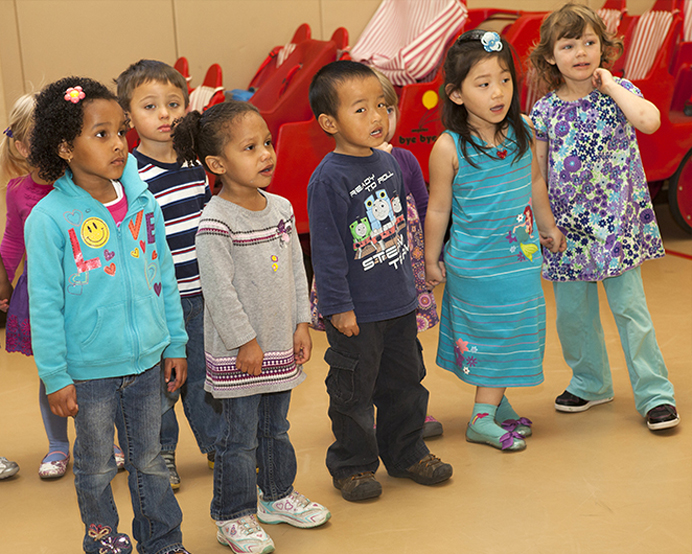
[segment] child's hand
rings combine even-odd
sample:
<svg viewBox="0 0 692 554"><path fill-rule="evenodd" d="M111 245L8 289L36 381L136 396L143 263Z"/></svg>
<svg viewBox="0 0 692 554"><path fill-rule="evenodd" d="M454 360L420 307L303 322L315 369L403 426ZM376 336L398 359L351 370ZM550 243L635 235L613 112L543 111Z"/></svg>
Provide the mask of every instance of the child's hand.
<svg viewBox="0 0 692 554"><path fill-rule="evenodd" d="M381 144L380 145L375 147L375 148L386 152L391 154L393 147L393 145L385 141Z"/></svg>
<svg viewBox="0 0 692 554"><path fill-rule="evenodd" d="M187 360L184 358L164 358L164 376L168 392L173 392L181 387L185 382L187 375ZM175 375L174 380L170 381L173 374Z"/></svg>
<svg viewBox="0 0 692 554"><path fill-rule="evenodd" d="M566 240L564 236L557 226L547 232L539 232L539 243L553 253L564 252L566 248Z"/></svg>
<svg viewBox="0 0 692 554"><path fill-rule="evenodd" d="M13 290L13 288L10 282L6 280L2 280L0 283L0 310L4 312L8 311L9 303Z"/></svg>
<svg viewBox="0 0 692 554"><path fill-rule="evenodd" d="M617 84L614 80L611 72L604 68L599 68L594 71L592 78L592 85L597 89L604 94L610 95L609 91L612 86L617 86Z"/></svg>
<svg viewBox="0 0 692 554"><path fill-rule="evenodd" d="M425 272L425 276L426 284L431 290L436 286L446 280L446 271L444 263L445 262L439 261L432 263L426 263Z"/></svg>
<svg viewBox="0 0 692 554"><path fill-rule="evenodd" d="M359 334L359 327L357 323L357 319L353 310L332 315L330 320L332 324L336 329L347 337L356 336Z"/></svg>
<svg viewBox="0 0 692 554"><path fill-rule="evenodd" d="M239 350L236 361L236 368L241 371L251 375L260 375L261 371L264 354L256 339L253 339L240 347Z"/></svg>
<svg viewBox="0 0 692 554"><path fill-rule="evenodd" d="M548 234L544 234L539 231L539 242L541 246L550 250L553 246L554 241L552 237Z"/></svg>
<svg viewBox="0 0 692 554"><path fill-rule="evenodd" d="M299 323L293 336L294 348L294 356L296 364L305 364L310 358L311 354L312 344L307 323Z"/></svg>
<svg viewBox="0 0 692 554"><path fill-rule="evenodd" d="M76 396L76 391L75 386L72 384L47 395L47 396L51 410L55 415L62 417L76 416L78 412L78 406Z"/></svg>

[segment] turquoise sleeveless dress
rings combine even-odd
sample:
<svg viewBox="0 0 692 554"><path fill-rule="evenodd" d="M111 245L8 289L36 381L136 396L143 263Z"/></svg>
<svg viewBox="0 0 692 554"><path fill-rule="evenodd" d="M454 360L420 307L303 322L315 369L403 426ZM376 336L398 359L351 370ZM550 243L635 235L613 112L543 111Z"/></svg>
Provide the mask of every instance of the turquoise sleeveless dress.
<svg viewBox="0 0 692 554"><path fill-rule="evenodd" d="M542 363L545 344L545 305L540 276L542 256L531 206L531 170L532 154L529 149L520 160L514 161L513 143L514 133L511 127L504 143L488 151L490 157L477 151L470 144L466 153L478 168L471 166L461 153L458 134L447 131L457 146L459 169L453 183L452 220L451 235L445 246L446 281L442 304L437 363L471 385L487 387L535 386L543 381Z"/></svg>

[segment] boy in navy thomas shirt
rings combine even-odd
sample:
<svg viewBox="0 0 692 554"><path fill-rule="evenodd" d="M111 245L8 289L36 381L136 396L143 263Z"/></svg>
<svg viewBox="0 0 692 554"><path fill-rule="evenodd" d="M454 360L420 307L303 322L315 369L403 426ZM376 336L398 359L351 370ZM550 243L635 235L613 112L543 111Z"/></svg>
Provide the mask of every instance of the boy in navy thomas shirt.
<svg viewBox="0 0 692 554"><path fill-rule="evenodd" d="M453 468L430 453L422 439L422 429L426 415L428 392L421 383L423 367L416 340L417 331L415 313L417 299L408 249L406 226L406 197L400 169L394 157L374 148L383 142L388 130L388 119L383 91L377 76L366 66L352 61L339 61L327 65L314 76L309 92L311 108L323 130L335 138L336 148L324 158L311 177L308 187L308 203L312 256L320 312L324 315L329 346L324 359L331 366L326 381L330 402L328 411L336 440L328 449L326 462L335 486L346 500L355 501L380 496L382 489L374 474L381 458L390 476L410 478L421 484L430 485L450 479ZM377 406L377 424L374 430L374 406Z"/></svg>
<svg viewBox="0 0 692 554"><path fill-rule="evenodd" d="M174 490L180 487L180 478L175 463L175 451L178 440L178 424L173 406L181 393L184 410L201 452L207 454L209 466L213 467L216 439L221 423L221 405L203 388L206 377L206 364L204 352L204 301L201 290L195 244L195 238L202 210L211 197L203 166L177 163L171 133L175 120L184 116L189 102L187 84L183 76L172 67L162 62L151 60L140 60L121 73L117 80L119 102L129 116L141 142L133 153L138 162L139 174L160 205L164 216L167 242L172 253L189 341L187 345L188 379L181 392L169 393L165 384L163 390L165 396L161 435L162 453L169 470L171 486Z"/></svg>

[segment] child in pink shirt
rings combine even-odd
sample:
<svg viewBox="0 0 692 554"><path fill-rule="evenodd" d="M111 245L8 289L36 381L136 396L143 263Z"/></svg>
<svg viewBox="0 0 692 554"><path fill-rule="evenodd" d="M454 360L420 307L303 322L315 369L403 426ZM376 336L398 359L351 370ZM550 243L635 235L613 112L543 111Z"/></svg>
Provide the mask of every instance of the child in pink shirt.
<svg viewBox="0 0 692 554"><path fill-rule="evenodd" d="M0 171L5 178L10 178L6 194L7 213L5 229L0 248L0 256L8 279L0 279L0 309L7 309L6 340L6 350L32 356L26 263L9 300L9 295L3 291L9 287L25 254L24 231L25 222L34 206L52 191L54 185L39 178L36 168L29 166L26 160L29 154L29 141L36 94L28 94L19 98L13 106L0 148ZM43 479L61 478L66 472L70 457L69 441L67 431L67 419L53 414L48 403L44 386L41 381L39 396L41 413L49 443L49 452L41 462L38 474ZM119 467L125 463L122 451L116 446L115 454Z"/></svg>

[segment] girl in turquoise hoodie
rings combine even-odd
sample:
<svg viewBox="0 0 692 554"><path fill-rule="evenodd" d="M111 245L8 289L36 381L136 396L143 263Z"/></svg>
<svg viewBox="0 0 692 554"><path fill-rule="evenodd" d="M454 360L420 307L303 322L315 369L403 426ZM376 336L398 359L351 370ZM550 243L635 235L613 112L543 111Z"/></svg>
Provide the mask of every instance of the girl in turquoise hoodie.
<svg viewBox="0 0 692 554"><path fill-rule="evenodd" d="M56 415L74 417L76 434L74 449L75 484L81 515L85 526L84 551L129 554L133 548L128 536L118 532L118 516L109 485L117 470L112 447L115 423L125 456L134 513L133 532L141 553L161 554L184 553L180 526L182 515L169 484L167 468L160 454L161 371L171 391L180 387L186 378L185 347L187 340L171 254L166 243L163 218L158 204L139 177L136 161L128 155L125 137L129 124L114 95L106 87L90 79L68 77L47 86L37 98L30 161L44 180L55 181L54 190L35 206L25 225L33 351L39 374L46 387L51 408Z"/></svg>

